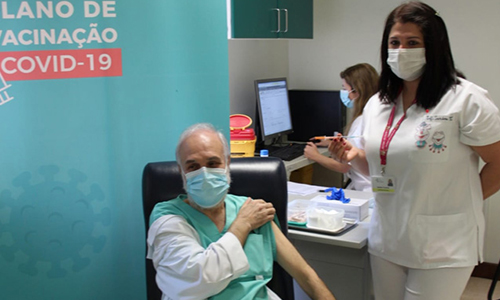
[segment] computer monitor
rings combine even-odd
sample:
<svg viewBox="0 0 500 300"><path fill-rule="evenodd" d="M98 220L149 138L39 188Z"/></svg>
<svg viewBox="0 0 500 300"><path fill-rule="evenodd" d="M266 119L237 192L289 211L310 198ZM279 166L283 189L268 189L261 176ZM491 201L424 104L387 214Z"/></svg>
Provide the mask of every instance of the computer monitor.
<svg viewBox="0 0 500 300"><path fill-rule="evenodd" d="M346 109L340 100L339 91L333 90L292 90L289 90L289 100L292 119L292 125L294 129L293 133L288 135L288 140L302 142L308 141L314 136L333 135L335 131L347 134L344 130L346 123Z"/></svg>
<svg viewBox="0 0 500 300"><path fill-rule="evenodd" d="M256 125L261 142L265 142L280 137L285 134L289 134L293 132L292 121L289 104L287 82L286 78L276 78L272 79L265 79L255 80L255 92L257 100L257 117L258 121Z"/></svg>

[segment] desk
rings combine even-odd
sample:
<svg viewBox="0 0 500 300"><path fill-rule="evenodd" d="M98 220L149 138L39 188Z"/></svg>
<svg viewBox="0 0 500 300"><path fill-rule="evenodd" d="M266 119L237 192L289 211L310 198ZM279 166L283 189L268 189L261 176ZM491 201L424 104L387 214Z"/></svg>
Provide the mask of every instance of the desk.
<svg viewBox="0 0 500 300"><path fill-rule="evenodd" d="M303 155L302 155L291 161L284 161L285 168L286 170L288 180L292 171L297 170L301 168L312 164L316 162L307 158ZM319 152L324 155L328 156L329 155L328 148L326 147L318 147Z"/></svg>
<svg viewBox="0 0 500 300"><path fill-rule="evenodd" d="M333 236L314 233L291 229L288 232L288 237L297 249L306 260L316 271L331 291L333 292L337 299L354 300L367 300L372 299L372 292L371 273L367 248L368 225L370 216L363 220L353 229L339 236ZM346 197L364 199L368 199L372 197L371 193L349 190L345 190ZM294 281L295 300L308 300L310 299L301 289ZM297 199L311 199L320 193L314 193L307 195L299 195L289 194L288 202Z"/></svg>

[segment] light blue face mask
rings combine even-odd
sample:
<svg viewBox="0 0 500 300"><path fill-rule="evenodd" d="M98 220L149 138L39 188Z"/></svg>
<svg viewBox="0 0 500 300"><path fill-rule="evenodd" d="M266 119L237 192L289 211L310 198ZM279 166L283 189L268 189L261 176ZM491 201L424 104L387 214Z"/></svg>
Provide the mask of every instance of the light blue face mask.
<svg viewBox="0 0 500 300"><path fill-rule="evenodd" d="M355 90L348 91L343 89L341 90L340 91L340 96L341 100L346 107L348 108L352 108L354 104L353 100L349 99L348 95L349 95L350 91L351 92Z"/></svg>
<svg viewBox="0 0 500 300"><path fill-rule="evenodd" d="M194 201L199 206L203 208L211 208L217 205L225 196L229 188L227 169L203 167L199 169L185 174L186 180L186 191L190 199Z"/></svg>

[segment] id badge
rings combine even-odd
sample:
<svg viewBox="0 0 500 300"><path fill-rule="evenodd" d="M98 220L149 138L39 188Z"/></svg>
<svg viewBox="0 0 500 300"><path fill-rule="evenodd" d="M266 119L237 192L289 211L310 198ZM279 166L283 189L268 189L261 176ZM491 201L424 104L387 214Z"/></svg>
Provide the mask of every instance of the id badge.
<svg viewBox="0 0 500 300"><path fill-rule="evenodd" d="M394 193L395 191L396 183L394 177L388 176L373 176L371 177L372 185L372 190L373 192L384 193Z"/></svg>

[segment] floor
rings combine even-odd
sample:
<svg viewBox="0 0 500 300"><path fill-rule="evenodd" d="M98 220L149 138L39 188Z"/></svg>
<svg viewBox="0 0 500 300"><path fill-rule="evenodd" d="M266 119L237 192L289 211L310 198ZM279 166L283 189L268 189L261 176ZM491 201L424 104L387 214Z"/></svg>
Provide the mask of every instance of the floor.
<svg viewBox="0 0 500 300"><path fill-rule="evenodd" d="M486 300L491 283L491 279L487 279L476 277L471 277L463 294L460 300ZM493 299L495 300L500 299L500 282L498 282L495 289L492 300Z"/></svg>

